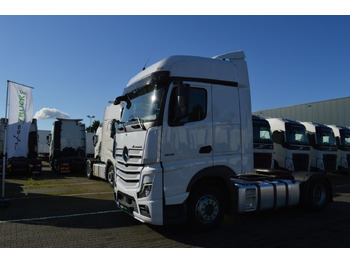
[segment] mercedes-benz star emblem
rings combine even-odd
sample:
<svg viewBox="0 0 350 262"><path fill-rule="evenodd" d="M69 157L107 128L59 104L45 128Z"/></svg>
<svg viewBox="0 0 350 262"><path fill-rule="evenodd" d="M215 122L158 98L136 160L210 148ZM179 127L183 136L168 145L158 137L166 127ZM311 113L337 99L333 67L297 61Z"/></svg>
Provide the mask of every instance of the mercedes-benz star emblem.
<svg viewBox="0 0 350 262"><path fill-rule="evenodd" d="M129 159L129 155L128 148L125 146L123 150L122 156L124 161L127 162Z"/></svg>

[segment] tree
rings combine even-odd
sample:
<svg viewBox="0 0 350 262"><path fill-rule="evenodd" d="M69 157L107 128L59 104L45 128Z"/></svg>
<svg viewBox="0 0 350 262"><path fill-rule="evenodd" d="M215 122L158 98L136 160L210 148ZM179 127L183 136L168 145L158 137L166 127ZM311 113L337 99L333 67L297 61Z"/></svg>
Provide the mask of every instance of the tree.
<svg viewBox="0 0 350 262"><path fill-rule="evenodd" d="M100 124L100 121L98 120L94 120L94 121L91 126L87 127L86 130L86 131L92 133L90 132L94 132L95 133Z"/></svg>

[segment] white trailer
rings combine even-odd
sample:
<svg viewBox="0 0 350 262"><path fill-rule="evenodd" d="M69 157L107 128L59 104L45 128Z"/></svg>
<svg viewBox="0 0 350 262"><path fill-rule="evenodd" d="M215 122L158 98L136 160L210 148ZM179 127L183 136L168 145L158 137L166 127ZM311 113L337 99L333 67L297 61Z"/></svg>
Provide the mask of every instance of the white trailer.
<svg viewBox="0 0 350 262"><path fill-rule="evenodd" d="M84 170L86 158L86 139L85 124L81 123L82 119L66 119L58 118L53 124L52 132L47 136L47 142L50 146L50 150L49 159L52 169L57 171L60 173L70 173L73 168L78 172Z"/></svg>
<svg viewBox="0 0 350 262"><path fill-rule="evenodd" d="M329 125L329 126L333 131L336 139L337 151L337 162L338 170L341 171L345 171L349 172L350 170L350 129L345 127L333 125Z"/></svg>
<svg viewBox="0 0 350 262"><path fill-rule="evenodd" d="M334 134L331 128L325 125L317 123L311 122L299 122L305 126L310 144L310 168L316 170L328 172L333 172L337 170L337 152L336 143L335 139Z"/></svg>
<svg viewBox="0 0 350 262"><path fill-rule="evenodd" d="M40 174L42 169L41 161L38 157L38 136L37 123L37 119L33 119L29 130L28 137L27 155L19 157L13 157L9 159L6 159L6 170L11 174ZM3 146L4 140L5 130L7 123L7 119L1 117L0 126L0 155L1 159L0 168L0 173L2 173L3 160Z"/></svg>
<svg viewBox="0 0 350 262"><path fill-rule="evenodd" d="M308 139L305 127L298 122L291 120L287 119L275 118L267 118L271 128L273 142L274 152L274 165L276 169L285 169L289 171L310 171L310 148Z"/></svg>
<svg viewBox="0 0 350 262"><path fill-rule="evenodd" d="M88 178L99 177L105 180L113 186L116 171L115 170L115 142L114 138L116 131L115 127L115 123L120 120L120 117L122 109L121 105L115 105L110 105L105 108L103 121L100 126L97 130L96 134L93 139L95 150L94 158L88 158L86 164L86 172Z"/></svg>
<svg viewBox="0 0 350 262"><path fill-rule="evenodd" d="M253 135L249 79L244 53L241 51L210 58L187 56L171 56L160 61L144 70L131 79L123 94L115 99L115 105L124 100L125 104L116 136L116 164L117 172L114 186L115 202L122 209L135 218L143 222L161 225L178 222L186 222L199 229L212 227L220 223L225 213L243 213L290 206L301 204L316 210L323 209L332 198L332 189L328 176L322 173L302 172L289 173L277 171L258 174L253 172ZM298 144L298 147L309 148L305 140L305 144Z"/></svg>
<svg viewBox="0 0 350 262"><path fill-rule="evenodd" d="M264 118L253 115L252 117L253 125L253 131L254 165L254 169L274 169L274 155L273 144L270 127L269 122Z"/></svg>

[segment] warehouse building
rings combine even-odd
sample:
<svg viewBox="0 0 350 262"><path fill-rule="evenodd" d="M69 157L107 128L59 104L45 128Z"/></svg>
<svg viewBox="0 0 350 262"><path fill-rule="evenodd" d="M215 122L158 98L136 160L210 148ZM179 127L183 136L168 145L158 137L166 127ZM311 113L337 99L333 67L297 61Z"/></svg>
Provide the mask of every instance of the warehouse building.
<svg viewBox="0 0 350 262"><path fill-rule="evenodd" d="M338 125L343 126L350 127L350 97L329 100L297 105L266 110L262 110L253 112L254 115L260 116L265 118L269 117L278 118L287 118L292 120L310 122L315 122L317 123Z"/></svg>

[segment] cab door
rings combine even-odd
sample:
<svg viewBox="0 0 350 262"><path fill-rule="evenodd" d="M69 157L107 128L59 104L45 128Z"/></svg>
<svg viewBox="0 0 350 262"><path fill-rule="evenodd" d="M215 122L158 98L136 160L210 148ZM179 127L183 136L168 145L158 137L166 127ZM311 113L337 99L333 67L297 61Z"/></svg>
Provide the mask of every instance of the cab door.
<svg viewBox="0 0 350 262"><path fill-rule="evenodd" d="M206 167L211 166L213 162L212 114L212 106L211 108L212 95L211 84L192 82L184 82L180 84L185 86L186 97L179 97L179 84L170 84L164 116L161 155L164 172L164 193L166 205L179 204L183 202L187 197L186 188L193 175ZM176 112L176 105L180 99L187 99L187 114L180 116Z"/></svg>

